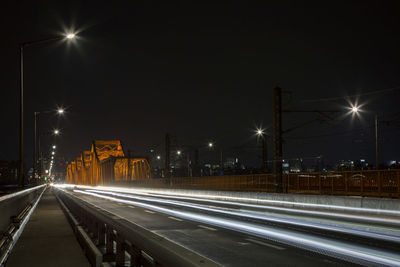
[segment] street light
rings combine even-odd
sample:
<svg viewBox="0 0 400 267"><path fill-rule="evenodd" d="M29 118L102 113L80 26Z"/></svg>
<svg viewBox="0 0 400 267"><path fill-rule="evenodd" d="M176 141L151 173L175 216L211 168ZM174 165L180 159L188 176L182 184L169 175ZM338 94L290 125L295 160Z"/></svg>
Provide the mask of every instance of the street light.
<svg viewBox="0 0 400 267"><path fill-rule="evenodd" d="M24 60L23 54L24 48L28 46L41 44L64 39L73 39L77 36L73 33L68 33L63 36L58 36L34 41L19 43L20 61L20 115L19 122L20 126L19 137L19 159L18 174L19 186L22 187L24 186L24 177L23 172L24 158L23 160L24 145L23 141L24 135L23 136L24 128L24 119L23 121L24 113L24 74L23 70L24 70L23 66Z"/></svg>
<svg viewBox="0 0 400 267"><path fill-rule="evenodd" d="M54 145L51 147L54 149L56 149L56 146Z"/></svg>
<svg viewBox="0 0 400 267"><path fill-rule="evenodd" d="M379 164L378 143L378 116L379 115L375 114L375 168L377 169L379 168ZM353 114L358 114L359 110L360 111L359 107L358 107L354 105L351 110Z"/></svg>
<svg viewBox="0 0 400 267"><path fill-rule="evenodd" d="M38 126L37 128L38 122L37 124L38 120L40 114L49 114L55 112L52 110L48 110L46 111L34 112L34 148L33 165L33 169L34 177L36 177L37 169L37 157L38 151L37 139ZM60 108L58 108L56 113L61 116L62 115L64 114L64 109ZM39 143L39 155L40 153L40 141Z"/></svg>
<svg viewBox="0 0 400 267"><path fill-rule="evenodd" d="M61 132L57 129L56 128L53 132L54 135L59 135L60 133Z"/></svg>
<svg viewBox="0 0 400 267"><path fill-rule="evenodd" d="M262 137L264 134L264 129L260 128L257 128L256 130L256 134L258 137Z"/></svg>
<svg viewBox="0 0 400 267"><path fill-rule="evenodd" d="M209 142L208 145L209 148L211 148L215 145L211 142Z"/></svg>
<svg viewBox="0 0 400 267"><path fill-rule="evenodd" d="M177 151L177 155L181 155L182 152L179 150Z"/></svg>
<svg viewBox="0 0 400 267"><path fill-rule="evenodd" d="M158 159L156 160L158 160L162 159L161 158L160 154L159 156L158 154L156 158Z"/></svg>
<svg viewBox="0 0 400 267"><path fill-rule="evenodd" d="M74 33L70 33L66 35L66 38L69 39L74 39L75 38L75 34Z"/></svg>

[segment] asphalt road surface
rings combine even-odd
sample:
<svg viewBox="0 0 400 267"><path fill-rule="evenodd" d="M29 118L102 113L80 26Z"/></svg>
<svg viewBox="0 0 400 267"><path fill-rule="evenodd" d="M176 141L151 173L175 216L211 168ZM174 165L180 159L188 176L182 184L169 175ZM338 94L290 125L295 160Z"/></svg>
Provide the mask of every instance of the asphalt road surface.
<svg viewBox="0 0 400 267"><path fill-rule="evenodd" d="M99 188L75 187L72 193L77 197L101 208L117 216L124 218L190 249L225 266L340 266L359 265L380 266L384 265L393 266L400 265L400 218L392 214L369 215L352 212L330 212L310 207L306 209L285 208L278 205L258 204L248 204L236 201L224 201L188 195L174 195L155 192L143 192L139 190Z"/></svg>

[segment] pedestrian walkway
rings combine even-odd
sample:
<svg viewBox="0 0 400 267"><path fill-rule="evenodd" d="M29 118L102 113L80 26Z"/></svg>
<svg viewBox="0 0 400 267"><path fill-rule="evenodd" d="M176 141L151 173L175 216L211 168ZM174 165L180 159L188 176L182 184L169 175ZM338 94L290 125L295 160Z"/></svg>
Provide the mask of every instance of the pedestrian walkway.
<svg viewBox="0 0 400 267"><path fill-rule="evenodd" d="M43 267L84 266L90 266L77 240L69 223L51 189L52 188L48 188L42 197L15 246L6 264L6 267L39 266Z"/></svg>

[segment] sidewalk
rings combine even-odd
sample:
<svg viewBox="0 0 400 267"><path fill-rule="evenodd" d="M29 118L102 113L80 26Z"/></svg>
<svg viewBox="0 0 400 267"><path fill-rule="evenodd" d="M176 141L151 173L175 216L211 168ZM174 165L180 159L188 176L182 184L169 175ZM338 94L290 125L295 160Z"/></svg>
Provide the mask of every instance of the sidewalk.
<svg viewBox="0 0 400 267"><path fill-rule="evenodd" d="M66 266L91 266L85 256L83 251L78 243L70 225L54 195L51 188L48 188L42 197L15 246L6 264L6 267L37 266L61 267Z"/></svg>

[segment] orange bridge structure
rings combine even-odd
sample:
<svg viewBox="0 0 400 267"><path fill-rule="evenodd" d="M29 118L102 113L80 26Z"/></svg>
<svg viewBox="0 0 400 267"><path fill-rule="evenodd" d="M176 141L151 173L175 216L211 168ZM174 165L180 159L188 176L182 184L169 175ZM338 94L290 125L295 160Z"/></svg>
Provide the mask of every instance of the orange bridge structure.
<svg viewBox="0 0 400 267"><path fill-rule="evenodd" d="M109 184L114 182L127 181L142 180L151 178L151 168L147 159L143 157L126 157L120 140L95 140L92 144L90 150L85 150L73 161L67 166L66 181L67 183L80 185L96 185Z"/></svg>

